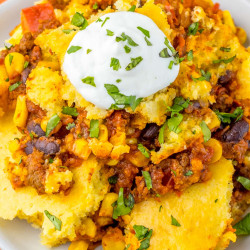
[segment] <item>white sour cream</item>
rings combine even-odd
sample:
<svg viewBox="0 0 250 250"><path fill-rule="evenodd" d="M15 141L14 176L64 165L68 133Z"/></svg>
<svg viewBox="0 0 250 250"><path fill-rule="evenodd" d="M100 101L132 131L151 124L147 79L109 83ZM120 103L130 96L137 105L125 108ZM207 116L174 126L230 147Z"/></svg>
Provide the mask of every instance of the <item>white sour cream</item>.
<svg viewBox="0 0 250 250"><path fill-rule="evenodd" d="M77 33L71 42L68 49L72 46L79 46L83 48L71 54L66 53L64 60L63 69L68 78L82 96L88 101L100 108L107 109L115 102L109 94L103 84L111 84L116 85L121 93L127 96L133 95L139 98L148 96L170 85L177 77L179 70L179 65L174 65L169 69L170 62L175 60L173 57L165 58L160 57L159 54L166 46L164 42L166 38L164 34L151 19L144 15L133 12L116 12L102 16L101 21L92 23L85 29ZM130 37L139 46L133 46L129 45L128 40L116 42L116 37L121 37L122 33ZM141 56L143 60L136 66L128 71L126 69L132 58L136 58ZM121 68L117 71L110 67L112 57L119 60ZM148 46L145 40L145 34L136 27L140 27L150 32L150 38L147 38L153 46ZM95 87L82 82L82 79L89 77L94 77ZM131 48L130 53L126 53L124 47L126 45ZM113 36L107 35L107 30L114 32ZM172 55L171 51L168 49L169 54ZM88 49L92 51L87 53Z"/></svg>

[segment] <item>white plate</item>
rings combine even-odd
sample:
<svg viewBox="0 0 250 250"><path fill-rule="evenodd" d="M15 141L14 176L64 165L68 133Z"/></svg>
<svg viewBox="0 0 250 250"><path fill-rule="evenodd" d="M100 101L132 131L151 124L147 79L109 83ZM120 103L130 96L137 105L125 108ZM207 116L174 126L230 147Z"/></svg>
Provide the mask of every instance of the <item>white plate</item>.
<svg viewBox="0 0 250 250"><path fill-rule="evenodd" d="M0 220L0 249L5 250L47 250L48 248L40 244L40 230L32 228L26 221L22 221L18 219L13 220L15 221L8 221ZM9 0L3 3L0 7L0 47L4 46L3 45L3 41L8 38L8 34L14 27L20 23L20 10L25 7L29 6L33 4L34 0ZM250 38L250 0L217 0L221 5L221 9L227 9L231 12L234 19L237 25L243 27L247 32ZM248 250L250 245L250 236L248 237L242 237L238 238L237 243L231 244L228 250ZM54 249L56 250L64 250L68 249L68 244L60 247ZM247 44L250 45L249 38Z"/></svg>

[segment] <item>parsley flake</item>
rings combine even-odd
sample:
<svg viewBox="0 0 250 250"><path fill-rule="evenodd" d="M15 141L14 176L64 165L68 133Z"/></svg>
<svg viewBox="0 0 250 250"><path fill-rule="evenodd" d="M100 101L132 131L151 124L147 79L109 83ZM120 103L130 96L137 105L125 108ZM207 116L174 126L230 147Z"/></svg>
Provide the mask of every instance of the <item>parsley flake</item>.
<svg viewBox="0 0 250 250"><path fill-rule="evenodd" d="M129 71L136 67L143 59L140 55L139 57L133 58L131 58L131 63L129 63L125 69L128 71Z"/></svg>
<svg viewBox="0 0 250 250"><path fill-rule="evenodd" d="M197 32L199 27L199 23L197 22L195 22L191 24L188 28L188 35L187 33L188 36L192 35L196 35Z"/></svg>
<svg viewBox="0 0 250 250"><path fill-rule="evenodd" d="M144 178L148 191L149 190L152 188L152 181L150 173L147 171L142 171L142 174Z"/></svg>
<svg viewBox="0 0 250 250"><path fill-rule="evenodd" d="M18 88L22 83L23 82L18 82L14 84L9 86L9 91L11 92Z"/></svg>
<svg viewBox="0 0 250 250"><path fill-rule="evenodd" d="M174 114L170 116L172 117L167 120L167 123L169 130L175 132L177 134L181 132L181 128L180 130L179 126L183 119L183 115L179 113L174 113Z"/></svg>
<svg viewBox="0 0 250 250"><path fill-rule="evenodd" d="M181 225L171 214L171 225L178 227L182 226Z"/></svg>
<svg viewBox="0 0 250 250"><path fill-rule="evenodd" d="M125 45L124 48L124 49L126 53L130 53L131 52L131 48L129 46Z"/></svg>
<svg viewBox="0 0 250 250"><path fill-rule="evenodd" d="M201 129L203 134L204 142L206 142L210 140L211 136L211 132L206 123L204 122L206 121L202 121L200 124Z"/></svg>
<svg viewBox="0 0 250 250"><path fill-rule="evenodd" d="M117 79L116 82L119 83L123 80L120 79Z"/></svg>
<svg viewBox="0 0 250 250"><path fill-rule="evenodd" d="M132 5L130 9L127 11L134 12L136 8L136 5Z"/></svg>
<svg viewBox="0 0 250 250"><path fill-rule="evenodd" d="M236 229L236 235L249 235L250 233L250 213L248 213L244 218L233 226L234 229Z"/></svg>
<svg viewBox="0 0 250 250"><path fill-rule="evenodd" d="M113 70L118 71L121 67L119 60L117 58L113 58L112 56L110 65L111 69L113 66Z"/></svg>
<svg viewBox="0 0 250 250"><path fill-rule="evenodd" d="M129 243L124 249L124 250L128 250L130 248L131 244Z"/></svg>
<svg viewBox="0 0 250 250"><path fill-rule="evenodd" d="M195 77L191 76L191 79L196 82L199 81L204 81L205 80L209 82L211 78L211 73L209 72L205 72L202 68L201 71L202 76L198 78L193 78Z"/></svg>
<svg viewBox="0 0 250 250"><path fill-rule="evenodd" d="M48 137L52 130L58 125L60 121L60 117L56 114L54 114L49 120L47 124L46 131L46 137Z"/></svg>
<svg viewBox="0 0 250 250"><path fill-rule="evenodd" d="M74 53L81 49L83 47L79 46L71 46L67 51L68 54Z"/></svg>
<svg viewBox="0 0 250 250"><path fill-rule="evenodd" d="M150 230L147 228L141 225L134 225L133 228L135 230L136 236L138 239L139 240L143 240L140 243L140 247L136 250L148 249L150 245L150 241L153 231L152 229Z"/></svg>
<svg viewBox="0 0 250 250"><path fill-rule="evenodd" d="M87 49L87 54L89 54L92 50L91 49Z"/></svg>
<svg viewBox="0 0 250 250"><path fill-rule="evenodd" d="M96 85L94 81L94 77L89 76L83 79L82 80L83 83L90 85L94 87L96 87Z"/></svg>
<svg viewBox="0 0 250 250"><path fill-rule="evenodd" d="M92 119L90 122L90 127L89 132L90 132L89 136L92 138L98 138L99 134L99 120Z"/></svg>
<svg viewBox="0 0 250 250"><path fill-rule="evenodd" d="M26 61L24 63L24 69L26 69L28 67L29 63L30 62Z"/></svg>
<svg viewBox="0 0 250 250"><path fill-rule="evenodd" d="M146 37L150 38L150 32L147 30L139 26L136 28L141 31Z"/></svg>
<svg viewBox="0 0 250 250"><path fill-rule="evenodd" d="M106 21L110 19L110 17L106 17L101 26L102 28L106 22Z"/></svg>
<svg viewBox="0 0 250 250"><path fill-rule="evenodd" d="M49 163L53 163L54 161L54 159L53 158L49 158Z"/></svg>
<svg viewBox="0 0 250 250"><path fill-rule="evenodd" d="M121 216L129 214L134 206L134 199L132 195L130 193L129 198L128 200L124 199L123 188L120 188L117 201L115 202L113 206L114 206L113 213L113 219L118 219L119 216Z"/></svg>
<svg viewBox="0 0 250 250"><path fill-rule="evenodd" d="M236 57L236 55L232 57L227 59L221 59L215 60L214 59L213 64L218 64L222 62L226 64L231 63Z"/></svg>
<svg viewBox="0 0 250 250"><path fill-rule="evenodd" d="M171 170L171 171L174 175L175 177L177 175L176 171L172 169Z"/></svg>
<svg viewBox="0 0 250 250"><path fill-rule="evenodd" d="M239 176L237 179L238 182L242 184L242 185L245 189L250 190L250 179L246 178L242 176Z"/></svg>
<svg viewBox="0 0 250 250"><path fill-rule="evenodd" d="M243 111L242 107L238 107L232 112L234 113L230 113L220 112L217 110L215 112L217 116L221 122L230 124L231 123L231 119L236 119L235 122L236 122L242 119L244 113L244 109Z"/></svg>
<svg viewBox="0 0 250 250"><path fill-rule="evenodd" d="M95 10L98 9L98 5L96 1L95 4L91 7Z"/></svg>
<svg viewBox="0 0 250 250"><path fill-rule="evenodd" d="M54 225L56 230L61 231L61 225L62 223L60 219L59 219L55 216L51 214L46 210L44 212L45 214L48 218L53 224Z"/></svg>
<svg viewBox="0 0 250 250"><path fill-rule="evenodd" d="M88 22L87 21L81 13L77 12L76 12L73 17L71 21L71 25L72 24L75 26L80 28L80 30L82 30L84 29L88 26Z"/></svg>
<svg viewBox="0 0 250 250"><path fill-rule="evenodd" d="M62 113L67 115L74 116L75 116L75 117L79 115L79 113L78 113L76 108L72 107L70 107L64 106L62 109Z"/></svg>
<svg viewBox="0 0 250 250"><path fill-rule="evenodd" d="M142 144L138 144L138 149L146 158L150 158L150 155L147 149L148 148L145 148Z"/></svg>
<svg viewBox="0 0 250 250"><path fill-rule="evenodd" d="M108 37L109 36L113 36L114 34L115 33L110 30L106 29Z"/></svg>
<svg viewBox="0 0 250 250"><path fill-rule="evenodd" d="M193 175L193 171L189 170L183 175L188 176L189 176Z"/></svg>

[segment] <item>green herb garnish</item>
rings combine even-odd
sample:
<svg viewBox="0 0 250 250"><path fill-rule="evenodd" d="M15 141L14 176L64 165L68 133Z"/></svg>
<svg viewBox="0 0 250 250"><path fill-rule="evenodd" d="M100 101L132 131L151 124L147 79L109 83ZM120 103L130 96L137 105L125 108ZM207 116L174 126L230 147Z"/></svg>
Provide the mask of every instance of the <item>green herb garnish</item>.
<svg viewBox="0 0 250 250"><path fill-rule="evenodd" d="M64 106L62 109L62 113L67 115L74 116L75 116L75 117L79 115L79 113L78 113L76 108L72 107L70 107Z"/></svg>
<svg viewBox="0 0 250 250"><path fill-rule="evenodd" d="M231 50L231 48L221 47L220 50L226 52L230 52Z"/></svg>
<svg viewBox="0 0 250 250"><path fill-rule="evenodd" d="M182 226L181 225L171 214L171 225L178 227Z"/></svg>
<svg viewBox="0 0 250 250"><path fill-rule="evenodd" d="M127 40L128 44L135 47L139 45L135 42L133 40L130 36L127 35L123 32L121 35L122 38L120 39L124 41Z"/></svg>
<svg viewBox="0 0 250 250"><path fill-rule="evenodd" d="M142 144L138 144L138 149L146 158L150 158L150 155L147 149L148 148L145 148Z"/></svg>
<svg viewBox="0 0 250 250"><path fill-rule="evenodd" d="M192 61L193 59L193 50L190 50L187 54L187 59L188 61Z"/></svg>
<svg viewBox="0 0 250 250"><path fill-rule="evenodd" d="M217 109L215 112L221 122L230 124L231 123L231 119L237 119L235 120L236 122L242 119L244 112L244 111L241 107L237 107L234 111L235 112L231 113L219 112Z"/></svg>
<svg viewBox="0 0 250 250"><path fill-rule="evenodd" d="M204 142L206 142L210 140L211 136L211 132L206 123L204 122L206 121L202 121L200 125L203 135L204 139Z"/></svg>
<svg viewBox="0 0 250 250"><path fill-rule="evenodd" d="M175 61L170 61L168 68L171 70L173 66L174 62Z"/></svg>
<svg viewBox="0 0 250 250"><path fill-rule="evenodd" d="M109 176L108 180L110 184L116 184L118 179L118 176L115 175L110 177Z"/></svg>
<svg viewBox="0 0 250 250"><path fill-rule="evenodd" d="M71 21L71 25L72 24L75 26L80 28L80 30L82 30L84 29L88 26L88 22L87 21L81 13L77 12L76 12L73 17Z"/></svg>
<svg viewBox="0 0 250 250"><path fill-rule="evenodd" d="M124 249L124 250L128 250L130 248L131 244L129 243Z"/></svg>
<svg viewBox="0 0 250 250"><path fill-rule="evenodd" d="M191 24L188 28L188 35L187 33L188 36L192 35L196 35L197 32L199 27L199 23L197 22L195 22Z"/></svg>
<svg viewBox="0 0 250 250"><path fill-rule="evenodd" d="M90 85L94 87L96 87L96 85L94 81L94 77L89 76L83 79L82 80L83 83Z"/></svg>
<svg viewBox="0 0 250 250"><path fill-rule="evenodd" d="M14 56L10 54L9 55L9 63L11 66L13 59Z"/></svg>
<svg viewBox="0 0 250 250"><path fill-rule="evenodd" d="M147 46L152 46L152 43L148 40L146 36L144 38L145 42L146 40Z"/></svg>
<svg viewBox="0 0 250 250"><path fill-rule="evenodd" d="M53 163L54 161L54 159L53 158L49 158L49 163Z"/></svg>
<svg viewBox="0 0 250 250"><path fill-rule="evenodd" d="M92 138L98 138L99 134L99 120L92 119L90 122L90 127L89 132L90 132L89 136Z"/></svg>
<svg viewBox="0 0 250 250"><path fill-rule="evenodd" d="M143 59L140 55L139 57L133 58L131 58L131 63L129 63L125 69L128 71L129 71L136 67Z"/></svg>
<svg viewBox="0 0 250 250"><path fill-rule="evenodd" d="M98 9L98 5L99 4L95 3L92 8L95 10Z"/></svg>
<svg viewBox="0 0 250 250"><path fill-rule="evenodd" d="M24 69L26 69L28 67L29 63L30 62L26 61L24 63Z"/></svg>
<svg viewBox="0 0 250 250"><path fill-rule="evenodd" d="M132 5L130 9L127 11L134 12L136 8L136 5Z"/></svg>
<svg viewBox="0 0 250 250"><path fill-rule="evenodd" d="M71 34L69 33L73 31L73 29L63 29L62 32L66 34Z"/></svg>
<svg viewBox="0 0 250 250"><path fill-rule="evenodd" d="M159 132L158 140L160 144L163 144L165 140L164 139L164 132L167 125L167 123L166 121L160 129Z"/></svg>
<svg viewBox="0 0 250 250"><path fill-rule="evenodd" d="M55 216L51 214L46 210L44 212L45 214L48 218L53 224L54 225L56 230L61 231L61 227L62 223L60 219L59 219Z"/></svg>
<svg viewBox="0 0 250 250"><path fill-rule="evenodd" d="M239 176L237 179L238 182L242 184L242 185L245 189L250 190L250 179L246 178L242 176Z"/></svg>
<svg viewBox="0 0 250 250"><path fill-rule="evenodd" d="M60 117L56 114L54 114L49 120L47 124L46 131L46 137L48 137L52 130L58 125L60 121Z"/></svg>
<svg viewBox="0 0 250 250"><path fill-rule="evenodd" d="M195 82L200 81L204 81L205 80L209 82L211 78L211 73L209 72L205 72L202 68L201 71L202 76L198 78L193 78L195 77L191 76L191 79L195 81Z"/></svg>
<svg viewBox="0 0 250 250"><path fill-rule="evenodd" d="M147 171L142 171L142 174L144 178L148 191L149 190L152 188L152 181L150 173Z"/></svg>
<svg viewBox="0 0 250 250"><path fill-rule="evenodd" d="M159 56L163 58L167 58L171 57L169 53L167 48L164 48L161 52L160 50Z"/></svg>
<svg viewBox="0 0 250 250"><path fill-rule="evenodd" d="M11 92L18 88L22 83L23 82L18 82L10 86L9 87L9 91Z"/></svg>
<svg viewBox="0 0 250 250"><path fill-rule="evenodd" d="M217 203L218 201L218 199L217 199L213 202Z"/></svg>
<svg viewBox="0 0 250 250"><path fill-rule="evenodd" d="M113 215L113 219L117 219L120 216L126 215L130 213L134 205L134 200L132 195L129 196L129 201L128 199L125 203L126 199L124 199L123 188L120 188L118 198L116 202L115 202L113 206L114 206Z"/></svg>
<svg viewBox="0 0 250 250"><path fill-rule="evenodd" d="M66 129L69 130L70 130L76 126L74 122L72 123L67 124Z"/></svg>
<svg viewBox="0 0 250 250"><path fill-rule="evenodd" d="M120 79L117 79L116 82L119 83L123 80Z"/></svg>
<svg viewBox="0 0 250 250"><path fill-rule="evenodd" d="M113 36L114 34L115 33L110 30L106 29L108 37L109 36Z"/></svg>
<svg viewBox="0 0 250 250"><path fill-rule="evenodd" d="M131 52L131 48L129 46L125 45L124 48L124 49L126 53L130 53Z"/></svg>
<svg viewBox="0 0 250 250"><path fill-rule="evenodd" d="M139 26L136 28L141 31L146 37L150 38L150 32L147 30Z"/></svg>
<svg viewBox="0 0 250 250"><path fill-rule="evenodd" d="M193 175L193 171L189 170L183 175L188 176L189 176Z"/></svg>
<svg viewBox="0 0 250 250"><path fill-rule="evenodd" d="M171 170L171 171L174 175L175 177L177 175L176 171L172 169Z"/></svg>
<svg viewBox="0 0 250 250"><path fill-rule="evenodd" d="M110 17L106 17L101 26L102 28L106 22L106 21L110 19Z"/></svg>
<svg viewBox="0 0 250 250"><path fill-rule="evenodd" d="M163 207L162 204L159 208L159 211L160 213Z"/></svg>
<svg viewBox="0 0 250 250"><path fill-rule="evenodd" d="M112 56L110 65L111 69L113 66L113 70L118 71L121 67L119 60L117 58L113 58Z"/></svg>
<svg viewBox="0 0 250 250"><path fill-rule="evenodd" d="M140 243L140 247L136 250L139 250L148 249L150 245L150 241L153 231L152 229L150 230L147 228L141 225L134 225L133 228L135 230L136 236L138 239L139 240L143 240Z"/></svg>
<svg viewBox="0 0 250 250"><path fill-rule="evenodd" d="M89 54L92 50L91 49L87 49L87 54Z"/></svg>
<svg viewBox="0 0 250 250"><path fill-rule="evenodd" d="M236 235L249 235L250 233L250 213L248 213L244 218L233 226L234 229L236 229Z"/></svg>
<svg viewBox="0 0 250 250"><path fill-rule="evenodd" d="M167 123L169 130L175 132L177 134L181 132L181 128L180 130L179 126L183 119L183 115L179 113L175 113L171 114L171 119L170 117L167 121Z"/></svg>
<svg viewBox="0 0 250 250"><path fill-rule="evenodd" d="M74 53L82 48L81 46L71 46L67 51L68 54Z"/></svg>
<svg viewBox="0 0 250 250"><path fill-rule="evenodd" d="M233 61L236 57L236 55L232 57L227 59L221 59L215 60L214 59L213 64L217 64L222 62L226 64L227 64Z"/></svg>

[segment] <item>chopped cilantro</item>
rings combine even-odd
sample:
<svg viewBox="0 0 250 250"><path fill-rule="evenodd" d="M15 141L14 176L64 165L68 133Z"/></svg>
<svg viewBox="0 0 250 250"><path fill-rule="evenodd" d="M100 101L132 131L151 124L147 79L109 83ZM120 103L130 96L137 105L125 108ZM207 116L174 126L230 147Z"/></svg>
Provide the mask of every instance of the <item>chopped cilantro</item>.
<svg viewBox="0 0 250 250"><path fill-rule="evenodd" d="M136 8L136 5L132 5L130 9L127 11L134 12Z"/></svg>
<svg viewBox="0 0 250 250"><path fill-rule="evenodd" d="M70 130L76 126L74 122L72 123L67 124L66 129L69 130Z"/></svg>
<svg viewBox="0 0 250 250"><path fill-rule="evenodd" d="M83 47L79 46L71 46L67 51L68 54L74 53L81 49Z"/></svg>
<svg viewBox="0 0 250 250"><path fill-rule="evenodd" d="M248 213L244 218L233 226L234 229L236 229L236 235L249 235L250 233L250 213Z"/></svg>
<svg viewBox="0 0 250 250"><path fill-rule="evenodd" d="M193 59L193 50L190 50L187 54L187 59L188 61L192 61Z"/></svg>
<svg viewBox="0 0 250 250"><path fill-rule="evenodd" d="M183 115L179 113L174 113L174 114L170 116L172 117L167 120L167 123L169 130L175 132L177 134L181 132L181 128L180 130L179 126L183 119Z"/></svg>
<svg viewBox="0 0 250 250"><path fill-rule="evenodd" d="M147 171L142 171L142 174L144 178L148 191L149 190L152 188L152 181L150 173Z"/></svg>
<svg viewBox="0 0 250 250"><path fill-rule="evenodd" d="M45 214L48 218L53 224L54 225L56 230L61 231L61 225L62 223L60 219L59 219L55 216L51 214L46 210L44 212Z"/></svg>
<svg viewBox="0 0 250 250"><path fill-rule="evenodd" d="M71 21L71 25L72 24L75 26L80 28L80 30L82 30L84 29L88 26L88 22L87 21L81 13L77 12L76 12L73 17Z"/></svg>
<svg viewBox="0 0 250 250"><path fill-rule="evenodd" d="M14 56L12 54L9 54L9 63L11 66Z"/></svg>
<svg viewBox="0 0 250 250"><path fill-rule="evenodd" d="M34 136L30 131L29 135L33 141L34 137Z"/></svg>
<svg viewBox="0 0 250 250"><path fill-rule="evenodd" d="M188 176L189 176L193 175L193 171L189 170L183 175Z"/></svg>
<svg viewBox="0 0 250 250"><path fill-rule="evenodd" d="M123 80L120 79L117 79L116 82L119 83Z"/></svg>
<svg viewBox="0 0 250 250"><path fill-rule="evenodd" d="M159 208L159 211L160 213L163 207L162 204Z"/></svg>
<svg viewBox="0 0 250 250"><path fill-rule="evenodd" d="M197 32L199 27L199 23L197 22L195 22L191 24L188 28L188 35L187 33L188 36L192 35L196 35Z"/></svg>
<svg viewBox="0 0 250 250"><path fill-rule="evenodd" d="M90 127L89 132L90 132L89 136L92 138L98 138L99 134L99 120L92 119L90 122Z"/></svg>
<svg viewBox="0 0 250 250"><path fill-rule="evenodd" d="M198 31L201 35L203 33L204 29L199 29Z"/></svg>
<svg viewBox="0 0 250 250"><path fill-rule="evenodd" d="M148 40L146 36L144 38L145 42L146 40L147 46L152 46L152 43Z"/></svg>
<svg viewBox="0 0 250 250"><path fill-rule="evenodd" d="M124 48L124 49L126 53L130 53L131 52L131 48L129 46L125 45Z"/></svg>
<svg viewBox="0 0 250 250"><path fill-rule="evenodd" d="M138 149L146 158L150 158L150 155L148 151L142 144L138 144Z"/></svg>
<svg viewBox="0 0 250 250"><path fill-rule="evenodd" d="M131 63L129 63L125 69L128 71L129 71L136 67L143 59L140 55L139 57L133 58L131 58Z"/></svg>
<svg viewBox="0 0 250 250"><path fill-rule="evenodd" d="M167 125L167 123L166 121L160 129L159 132L158 140L160 144L163 144L165 140L164 139L164 132Z"/></svg>
<svg viewBox="0 0 250 250"><path fill-rule="evenodd" d="M104 21L100 18L98 18L96 22L102 22Z"/></svg>
<svg viewBox="0 0 250 250"><path fill-rule="evenodd" d="M60 117L56 114L54 114L49 120L47 124L46 131L46 137L48 137L52 130L58 125L60 121Z"/></svg>
<svg viewBox="0 0 250 250"><path fill-rule="evenodd" d="M123 191L123 188L120 188L118 198L116 202L114 203L113 218L114 219L118 219L119 215L120 216L126 215L130 213L134 205L134 204L132 201L131 203L132 199L130 196L130 202L127 202L127 206L125 203Z"/></svg>
<svg viewBox="0 0 250 250"><path fill-rule="evenodd" d="M215 60L214 59L213 64L217 64L222 62L226 64L227 64L233 61L236 57L236 55L232 57L227 59L221 59Z"/></svg>
<svg viewBox="0 0 250 250"><path fill-rule="evenodd" d="M167 48L164 48L164 49L160 51L159 56L163 58L167 58L171 57L169 53Z"/></svg>
<svg viewBox="0 0 250 250"><path fill-rule="evenodd" d="M126 41L127 39L128 44L135 47L139 45L135 42L133 40L130 36L127 35L123 32L121 35L123 41Z"/></svg>
<svg viewBox="0 0 250 250"><path fill-rule="evenodd" d="M226 52L230 52L231 50L231 48L221 47L220 50Z"/></svg>
<svg viewBox="0 0 250 250"><path fill-rule="evenodd" d="M175 177L177 175L176 171L172 169L171 170L171 171L174 175Z"/></svg>
<svg viewBox="0 0 250 250"><path fill-rule="evenodd" d="M83 83L90 85L94 87L96 87L96 85L94 81L94 77L89 76L83 79L82 80Z"/></svg>
<svg viewBox="0 0 250 250"><path fill-rule="evenodd" d="M6 78L5 81L8 82L9 82L9 78Z"/></svg>
<svg viewBox="0 0 250 250"><path fill-rule="evenodd" d="M19 160L18 164L19 166L22 162L22 157L24 156L21 156L20 160Z"/></svg>
<svg viewBox="0 0 250 250"><path fill-rule="evenodd" d="M170 61L168 68L171 70L173 66L174 62L175 61Z"/></svg>
<svg viewBox="0 0 250 250"><path fill-rule="evenodd" d="M63 29L62 32L66 34L71 34L69 33L73 31L73 29ZM75 31L75 30L74 29L74 31Z"/></svg>
<svg viewBox="0 0 250 250"><path fill-rule="evenodd" d="M14 84L9 86L9 91L11 92L18 88L22 83L23 82L18 82Z"/></svg>
<svg viewBox="0 0 250 250"><path fill-rule="evenodd" d="M95 10L98 9L98 5L96 1L92 8Z"/></svg>
<svg viewBox="0 0 250 250"><path fill-rule="evenodd" d="M101 26L102 28L106 22L106 21L110 19L110 17L106 17Z"/></svg>
<svg viewBox="0 0 250 250"><path fill-rule="evenodd" d="M206 123L204 122L206 121L202 121L200 125L203 135L204 141L205 142L209 141L211 137L211 132Z"/></svg>
<svg viewBox="0 0 250 250"><path fill-rule="evenodd" d="M202 68L201 71L202 76L198 78L193 78L195 77L191 76L191 79L195 81L195 82L200 81L204 81L205 80L209 82L211 78L211 73L209 72L205 72Z"/></svg>
<svg viewBox="0 0 250 250"><path fill-rule="evenodd" d="M171 225L178 227L182 226L181 225L171 214Z"/></svg>
<svg viewBox="0 0 250 250"><path fill-rule="evenodd" d="M115 33L110 30L106 29L108 37L109 36L113 36L114 34Z"/></svg>
<svg viewBox="0 0 250 250"><path fill-rule="evenodd" d="M72 107L69 107L65 106L62 108L62 113L67 115L76 116L74 117L78 116L79 113L78 113L76 108Z"/></svg>
<svg viewBox="0 0 250 250"><path fill-rule="evenodd" d="M89 54L92 50L91 49L87 49L87 54Z"/></svg>
<svg viewBox="0 0 250 250"><path fill-rule="evenodd" d="M244 188L250 191L250 179L246 178L242 176L239 176L237 179L238 182L241 183Z"/></svg>
<svg viewBox="0 0 250 250"><path fill-rule="evenodd" d="M139 240L143 240L140 243L140 247L136 250L139 250L148 249L150 245L150 241L153 231L152 229L150 230L147 228L141 225L134 225L133 228L135 230L136 236L138 239Z"/></svg>
<svg viewBox="0 0 250 250"><path fill-rule="evenodd" d="M53 158L49 158L49 163L53 163L54 161L54 159Z"/></svg>
<svg viewBox="0 0 250 250"><path fill-rule="evenodd" d="M118 179L118 176L114 175L110 177L109 176L108 180L110 184L116 184Z"/></svg>
<svg viewBox="0 0 250 250"><path fill-rule="evenodd" d="M230 124L231 123L231 119L237 119L235 120L236 122L242 119L244 112L244 111L241 107L237 107L234 111L235 112L231 113L219 112L217 109L215 112L218 117L219 118L221 122Z"/></svg>
<svg viewBox="0 0 250 250"><path fill-rule="evenodd" d="M113 58L112 56L111 60L110 67L114 69L112 70L118 71L121 67L119 60L117 58Z"/></svg>
<svg viewBox="0 0 250 250"><path fill-rule="evenodd" d="M218 201L218 199L217 199L213 202L217 203Z"/></svg>
<svg viewBox="0 0 250 250"><path fill-rule="evenodd" d="M150 38L150 32L147 30L139 26L136 28L141 31L146 37Z"/></svg>
<svg viewBox="0 0 250 250"><path fill-rule="evenodd" d="M30 62L26 61L24 63L24 69L26 69L28 67L29 63Z"/></svg>

